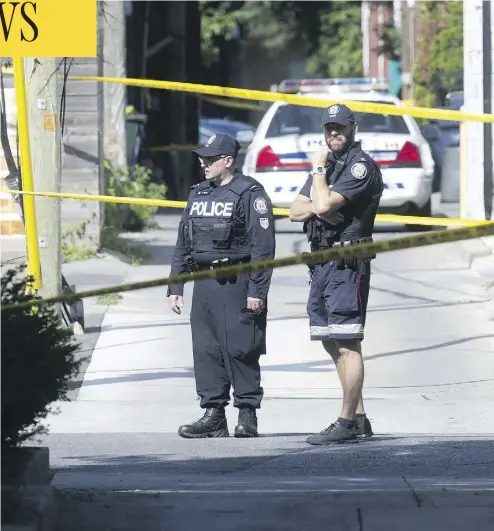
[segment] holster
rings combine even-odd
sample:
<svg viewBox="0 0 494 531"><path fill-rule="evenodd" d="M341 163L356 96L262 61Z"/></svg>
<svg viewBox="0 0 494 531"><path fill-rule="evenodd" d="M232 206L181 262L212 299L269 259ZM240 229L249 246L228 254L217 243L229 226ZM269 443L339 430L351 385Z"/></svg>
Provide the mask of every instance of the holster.
<svg viewBox="0 0 494 531"><path fill-rule="evenodd" d="M365 264L369 262L376 257L375 253L374 255L365 256L357 258L353 257L342 257L337 260L337 268L342 269L349 268L353 270L360 269L363 273L365 269ZM358 245L364 243L368 243L373 241L373 237L363 237L358 239L344 242L335 242L333 247L342 247L352 245Z"/></svg>
<svg viewBox="0 0 494 531"><path fill-rule="evenodd" d="M193 273L199 270L198 264L195 261L189 254L184 256L184 261L185 265L189 273Z"/></svg>

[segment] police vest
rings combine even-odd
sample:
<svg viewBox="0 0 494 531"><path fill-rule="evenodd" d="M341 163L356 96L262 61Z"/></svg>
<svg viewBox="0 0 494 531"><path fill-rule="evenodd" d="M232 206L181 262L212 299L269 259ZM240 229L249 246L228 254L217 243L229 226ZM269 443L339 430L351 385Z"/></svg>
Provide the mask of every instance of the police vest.
<svg viewBox="0 0 494 531"><path fill-rule="evenodd" d="M220 187L213 187L207 182L200 183L192 188L188 203L188 218L185 229L185 241L193 258L199 263L224 257L229 257L237 260L250 258L250 246L246 229L246 222L245 215L240 215L239 203L244 192L260 185L253 179L236 172L230 184Z"/></svg>
<svg viewBox="0 0 494 531"><path fill-rule="evenodd" d="M344 216L344 220L338 225L331 225L318 218L312 218L308 224L306 230L309 241L318 239L317 248L331 247L335 242L344 241L358 241L372 236L375 219L377 213L382 192L382 180L380 187L376 186L375 192L362 200L350 203L344 206L340 211ZM329 185L335 184L345 168L360 160L367 162L375 171L380 171L373 159L362 150L358 141L350 147L348 152L336 161L332 161L327 171Z"/></svg>

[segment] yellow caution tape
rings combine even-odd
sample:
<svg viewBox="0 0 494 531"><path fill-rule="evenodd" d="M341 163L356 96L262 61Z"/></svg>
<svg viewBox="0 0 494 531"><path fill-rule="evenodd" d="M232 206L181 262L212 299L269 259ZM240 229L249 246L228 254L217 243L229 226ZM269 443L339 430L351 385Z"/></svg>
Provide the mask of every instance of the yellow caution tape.
<svg viewBox="0 0 494 531"><path fill-rule="evenodd" d="M207 102L221 106L232 108L236 108L245 110L262 111L266 110L263 105L258 105L237 101L233 101L229 99L224 98L220 98L200 96L203 101Z"/></svg>
<svg viewBox="0 0 494 531"><path fill-rule="evenodd" d="M317 107L325 107L341 102L344 98L327 99L310 98L303 96L275 92L246 89L232 88L219 86L187 83L145 79L68 75L69 79L116 83L131 86L187 92L248 100L277 102L282 101L293 104ZM400 116L405 115L426 119L431 118L454 121L468 121L490 123L494 123L494 114L476 114L450 110L418 107L408 105L398 106L391 104L379 104L359 101L345 100L345 104L353 110L360 112ZM4 73L11 73L11 69L5 68Z"/></svg>
<svg viewBox="0 0 494 531"><path fill-rule="evenodd" d="M135 198L116 196L111 196L87 194L75 194L48 192L9 191L10 193L15 194L33 195L66 199L83 200L127 204L136 204L146 206L153 206L173 208L185 208L187 201L180 201L153 199ZM494 223L491 221L467 219L426 217L395 215L386 214L378 214L375 221L385 223L410 224L432 225L450 227L451 226L474 226ZM289 216L289 209L274 207L272 213L276 216Z"/></svg>
<svg viewBox="0 0 494 531"><path fill-rule="evenodd" d="M125 85L196 93L258 101L269 101L273 102L282 101L293 104L316 107L326 107L342 101L336 97L335 99L311 98L304 96L257 90L232 88L218 86L166 81L142 79L87 76L68 76L72 79L116 83ZM379 104L359 101L345 100L345 104L353 110L361 112L401 116L407 115L419 118L434 118L455 121L471 121L489 123L494 123L494 114L474 114L457 111L405 106L398 106L391 104Z"/></svg>
<svg viewBox="0 0 494 531"><path fill-rule="evenodd" d="M334 99L321 99L275 92L233 88L219 86L187 83L145 79L69 75L68 79L116 83L130 86L188 92L257 101L282 101L293 104L317 107L326 107L342 101L338 98ZM494 114L475 114L458 111L409 106L409 101L402 107L391 104L380 104L347 100L345 102L352 110L374 114L383 114L400 116L405 115L426 119L433 118L454 121L469 121L489 123L494 123ZM4 73L13 73L12 68L3 68Z"/></svg>
<svg viewBox="0 0 494 531"><path fill-rule="evenodd" d="M439 231L391 239L382 241L329 249L312 253L307 253L257 262L252 262L220 268L215 270L207 270L170 276L147 281L131 283L43 299L30 300L22 303L3 306L1 311L17 310L64 301L68 301L107 294L118 293L163 286L178 283L183 283L214 278L228 278L236 275L274 269L296 265L322 263L344 257L355 258L369 256L374 254L458 241L494 235L494 223L490 223L444 231Z"/></svg>
<svg viewBox="0 0 494 531"><path fill-rule="evenodd" d="M49 192L32 192L7 190L10 194L32 195L36 196L87 201L94 201L127 204L134 204L146 206L152 206L174 208L185 208L187 202L183 201L152 199L86 194L76 194ZM425 217L384 214L378 214L375 222L403 224L410 224L432 226L442 226L446 227L457 226L461 227L476 226L494 224L493 221L466 219ZM276 216L289 216L289 209L274 207L272 213Z"/></svg>

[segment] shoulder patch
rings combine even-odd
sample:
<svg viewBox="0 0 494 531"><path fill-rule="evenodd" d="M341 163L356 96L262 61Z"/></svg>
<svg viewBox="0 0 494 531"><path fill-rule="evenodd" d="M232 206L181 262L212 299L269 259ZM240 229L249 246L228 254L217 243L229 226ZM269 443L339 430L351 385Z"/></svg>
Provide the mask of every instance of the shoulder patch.
<svg viewBox="0 0 494 531"><path fill-rule="evenodd" d="M352 165L350 170L352 175L357 179L364 179L367 174L367 168L365 164L361 162L358 162Z"/></svg>
<svg viewBox="0 0 494 531"><path fill-rule="evenodd" d="M260 214L266 214L268 210L268 206L266 201L263 197L260 197L256 198L253 204L254 210Z"/></svg>

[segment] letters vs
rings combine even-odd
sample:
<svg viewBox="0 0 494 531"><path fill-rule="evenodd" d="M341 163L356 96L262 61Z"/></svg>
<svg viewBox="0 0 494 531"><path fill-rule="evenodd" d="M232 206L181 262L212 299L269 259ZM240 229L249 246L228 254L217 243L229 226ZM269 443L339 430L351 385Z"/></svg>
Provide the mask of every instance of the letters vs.
<svg viewBox="0 0 494 531"><path fill-rule="evenodd" d="M34 42L38 37L39 31L37 26L32 17L33 13L36 14L36 2L26 1L28 2L0 2L0 20L4 41L8 42L11 35L12 25L14 21L21 19L23 27L20 27L20 41ZM26 22L29 25L32 31L32 36L24 32ZM18 8L20 4L20 10Z"/></svg>

